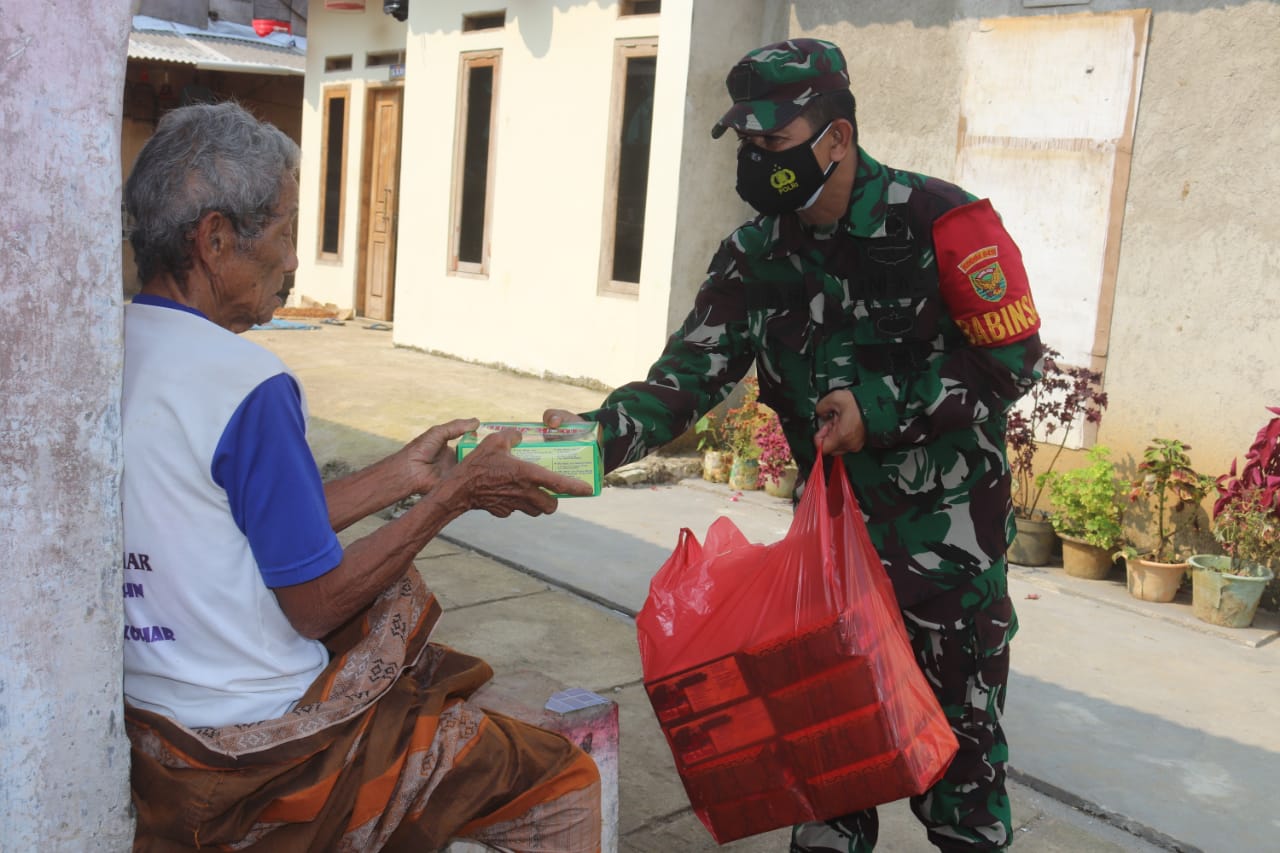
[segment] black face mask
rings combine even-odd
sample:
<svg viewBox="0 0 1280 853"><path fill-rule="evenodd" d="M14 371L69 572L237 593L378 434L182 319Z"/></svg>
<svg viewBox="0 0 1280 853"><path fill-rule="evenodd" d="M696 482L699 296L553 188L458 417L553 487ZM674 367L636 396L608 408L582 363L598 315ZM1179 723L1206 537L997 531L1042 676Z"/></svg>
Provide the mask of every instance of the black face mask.
<svg viewBox="0 0 1280 853"><path fill-rule="evenodd" d="M746 141L742 142L738 154L737 182L736 189L741 198L762 214L776 214L805 209L813 203L826 181L838 165L834 160L824 172L820 167L812 149L830 127L829 123L803 143L775 153Z"/></svg>

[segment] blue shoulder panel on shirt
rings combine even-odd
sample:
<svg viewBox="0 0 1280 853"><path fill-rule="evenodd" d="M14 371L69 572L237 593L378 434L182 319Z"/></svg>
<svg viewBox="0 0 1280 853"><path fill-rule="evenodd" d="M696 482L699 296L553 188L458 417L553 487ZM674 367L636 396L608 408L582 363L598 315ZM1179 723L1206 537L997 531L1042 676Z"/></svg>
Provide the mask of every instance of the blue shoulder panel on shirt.
<svg viewBox="0 0 1280 853"><path fill-rule="evenodd" d="M305 438L305 426L299 390L292 376L283 372L263 382L245 398L227 424L214 455L211 472L214 480L226 491L234 521L248 539L266 586L273 588L311 581L336 567L342 561L342 548L331 526L319 471Z"/></svg>

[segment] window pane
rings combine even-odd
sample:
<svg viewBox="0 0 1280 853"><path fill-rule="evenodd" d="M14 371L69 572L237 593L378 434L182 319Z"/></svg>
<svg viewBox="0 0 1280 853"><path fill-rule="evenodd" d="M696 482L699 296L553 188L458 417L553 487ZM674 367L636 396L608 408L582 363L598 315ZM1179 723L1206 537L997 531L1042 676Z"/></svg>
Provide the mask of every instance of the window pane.
<svg viewBox="0 0 1280 853"><path fill-rule="evenodd" d="M335 97L328 98L326 120L327 125L325 170L323 185L323 223L321 249L323 253L332 254L339 252L340 218L342 203L342 167L344 155L345 125L345 97Z"/></svg>
<svg viewBox="0 0 1280 853"><path fill-rule="evenodd" d="M660 14L661 0L622 0L619 10L620 16L625 16L651 14Z"/></svg>
<svg viewBox="0 0 1280 853"><path fill-rule="evenodd" d="M468 79L466 113L466 124L458 257L459 262L483 263L484 222L490 137L490 121L493 92L494 67L485 65L470 68Z"/></svg>
<svg viewBox="0 0 1280 853"><path fill-rule="evenodd" d="M612 280L639 283L644 226L646 193L649 163L656 56L628 58L627 65L620 144L618 186Z"/></svg>
<svg viewBox="0 0 1280 853"><path fill-rule="evenodd" d="M501 29L505 27L505 11L500 12L473 14L464 14L462 28L464 32L468 32L492 29Z"/></svg>

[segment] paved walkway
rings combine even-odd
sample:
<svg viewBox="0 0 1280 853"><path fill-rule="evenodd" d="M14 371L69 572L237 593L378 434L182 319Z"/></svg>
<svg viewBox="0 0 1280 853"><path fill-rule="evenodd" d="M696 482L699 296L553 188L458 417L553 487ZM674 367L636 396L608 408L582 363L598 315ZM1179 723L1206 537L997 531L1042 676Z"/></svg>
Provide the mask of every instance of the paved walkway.
<svg viewBox="0 0 1280 853"><path fill-rule="evenodd" d="M1012 568L1011 587L1020 616L1006 721L1011 744L1017 849L1027 852L1193 850L1259 853L1280 849L1273 791L1280 760L1280 728L1274 724L1280 689L1280 618L1262 613L1252 629L1218 629L1195 620L1186 601L1157 605L1130 599L1119 571L1106 581L1078 581L1055 569ZM680 526L701 536L715 517L728 514L753 541L774 541L787 530L789 503L756 492L741 495L699 479L673 485L607 489L599 498L564 500L553 517L494 519L474 512L459 518L417 561L447 610L436 637L487 659L501 674L528 669L614 697L622 710L621 849L631 851L718 850L691 812L641 686L631 615L644 600L649 578L670 552ZM386 453L430 424L465 415L506 420L533 419L548 405L582 409L598 403L600 393L391 346L391 332L370 330L356 321L309 331L251 331L252 338L279 353L305 384L312 416L312 441L321 462L362 465ZM930 850L903 804L885 807L880 851ZM785 833L778 832L724 846L733 851L785 851ZM381 522L372 518L347 534L355 536Z"/></svg>

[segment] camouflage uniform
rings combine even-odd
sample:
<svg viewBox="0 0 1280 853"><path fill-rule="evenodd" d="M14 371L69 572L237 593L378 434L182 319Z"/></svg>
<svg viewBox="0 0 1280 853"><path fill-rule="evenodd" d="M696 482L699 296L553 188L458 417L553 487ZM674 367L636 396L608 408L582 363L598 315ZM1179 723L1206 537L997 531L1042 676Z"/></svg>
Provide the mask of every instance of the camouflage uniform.
<svg viewBox="0 0 1280 853"><path fill-rule="evenodd" d="M776 411L802 475L815 463L816 403L834 389L851 391L867 425L867 446L843 459L872 537L896 591L918 659L960 741L960 751L942 782L911 804L935 844L945 850L997 850L1008 846L1011 831L1003 768L1008 749L999 725L1008 668L1008 647L1017 624L1006 589L1005 551L1014 531L1004 436L1006 410L1037 380L1041 348L1028 295L1017 341L1005 343L1016 323L997 320L984 332L962 317L958 323L942 294L934 224L951 210L978 210L974 197L952 184L883 166L860 150L848 214L830 227L807 227L793 214L756 217L723 241L683 325L672 336L645 381L623 385L585 418L601 423L606 469L637 460L685 432L700 415L715 407L755 363L762 401ZM876 838L873 811L797 829L792 850L871 851ZM1021 274L1020 259L1005 255L1008 278ZM987 206L987 228L1004 232Z"/></svg>

